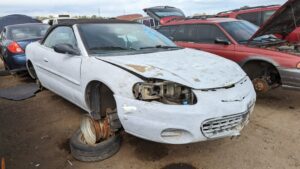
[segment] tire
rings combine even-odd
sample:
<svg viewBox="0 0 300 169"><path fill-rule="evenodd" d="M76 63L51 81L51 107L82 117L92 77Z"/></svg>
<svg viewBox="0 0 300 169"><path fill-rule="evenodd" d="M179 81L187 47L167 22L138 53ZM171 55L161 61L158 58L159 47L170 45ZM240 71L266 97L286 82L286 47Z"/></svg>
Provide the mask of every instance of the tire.
<svg viewBox="0 0 300 169"><path fill-rule="evenodd" d="M82 141L82 134L80 130L77 130L72 137L70 141L70 143L71 153L74 158L80 161L86 162L101 161L106 159L112 156L118 152L120 148L121 144L121 135L119 134L113 136L108 139L96 144L93 146L87 144Z"/></svg>

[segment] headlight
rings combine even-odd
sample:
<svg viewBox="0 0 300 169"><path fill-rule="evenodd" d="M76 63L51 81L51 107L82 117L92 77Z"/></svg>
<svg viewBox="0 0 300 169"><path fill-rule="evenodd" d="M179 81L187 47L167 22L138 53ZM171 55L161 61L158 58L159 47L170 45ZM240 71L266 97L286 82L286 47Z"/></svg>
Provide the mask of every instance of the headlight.
<svg viewBox="0 0 300 169"><path fill-rule="evenodd" d="M300 69L300 61L296 66L297 69Z"/></svg>
<svg viewBox="0 0 300 169"><path fill-rule="evenodd" d="M136 99L146 101L158 101L166 104L183 105L191 105L196 103L196 98L191 88L172 82L166 81L151 81L147 82L143 82L135 84L133 88L133 93Z"/></svg>

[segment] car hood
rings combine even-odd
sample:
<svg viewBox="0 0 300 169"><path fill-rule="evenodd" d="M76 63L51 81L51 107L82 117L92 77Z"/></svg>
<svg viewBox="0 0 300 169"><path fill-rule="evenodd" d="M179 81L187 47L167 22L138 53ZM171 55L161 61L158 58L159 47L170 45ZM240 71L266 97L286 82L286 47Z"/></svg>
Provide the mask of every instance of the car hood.
<svg viewBox="0 0 300 169"><path fill-rule="evenodd" d="M167 51L153 53L132 55L118 56L104 57L96 56L96 58L114 65L145 78L161 79L174 82L196 89L205 89L220 88L233 85L246 76L246 75L236 63L215 55L209 53L191 49L183 49L179 50Z"/></svg>
<svg viewBox="0 0 300 169"><path fill-rule="evenodd" d="M284 36L288 35L300 25L300 1L298 0L289 0L270 17L260 28L250 39L251 40L264 35L275 34L279 34Z"/></svg>

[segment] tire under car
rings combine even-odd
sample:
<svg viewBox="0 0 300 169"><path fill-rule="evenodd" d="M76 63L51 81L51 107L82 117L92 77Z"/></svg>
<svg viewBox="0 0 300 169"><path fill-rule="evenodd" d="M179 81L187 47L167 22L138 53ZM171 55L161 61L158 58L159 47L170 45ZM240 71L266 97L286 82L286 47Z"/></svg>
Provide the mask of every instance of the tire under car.
<svg viewBox="0 0 300 169"><path fill-rule="evenodd" d="M74 158L80 161L88 162L97 161L101 161L106 159L112 156L118 152L120 148L121 144L121 136L118 132L116 135L112 136L106 140L100 142L94 145L90 145L86 144L83 140L83 136L81 132L81 130L77 130L73 135L70 140L70 143L71 153Z"/></svg>

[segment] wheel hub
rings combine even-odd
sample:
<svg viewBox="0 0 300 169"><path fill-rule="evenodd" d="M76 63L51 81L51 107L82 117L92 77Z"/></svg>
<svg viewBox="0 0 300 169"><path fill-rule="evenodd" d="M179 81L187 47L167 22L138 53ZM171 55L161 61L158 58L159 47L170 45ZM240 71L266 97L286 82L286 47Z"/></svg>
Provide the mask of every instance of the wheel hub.
<svg viewBox="0 0 300 169"><path fill-rule="evenodd" d="M94 145L95 144L101 140L104 140L110 137L112 134L110 127L109 120L108 118L105 118L101 120L95 120L91 117L87 115L88 116L84 116L81 122L81 124L80 128L86 143L90 145Z"/></svg>
<svg viewBox="0 0 300 169"><path fill-rule="evenodd" d="M267 92L270 88L270 86L267 81L266 79L261 78L257 78L252 81L255 89L257 92L263 93Z"/></svg>

